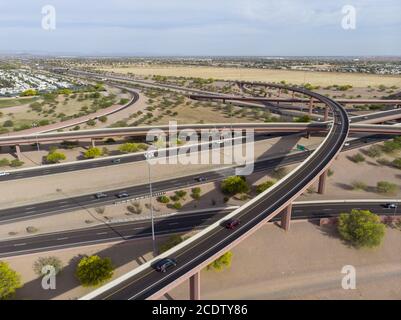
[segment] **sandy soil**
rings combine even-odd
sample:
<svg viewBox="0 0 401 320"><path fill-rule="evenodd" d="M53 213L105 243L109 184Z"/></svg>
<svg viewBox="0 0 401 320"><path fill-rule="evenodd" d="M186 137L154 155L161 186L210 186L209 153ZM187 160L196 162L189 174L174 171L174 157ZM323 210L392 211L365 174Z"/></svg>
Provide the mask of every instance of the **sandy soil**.
<svg viewBox="0 0 401 320"><path fill-rule="evenodd" d="M306 222L292 223L291 231L287 233L274 225L269 224L262 228L233 250L234 255L231 268L222 272L208 271L204 270L201 275L202 299L401 299L401 265L398 258L401 253L401 246L395 244L400 243L401 234L398 230L388 229L383 245L379 248L358 250L346 246L335 236L335 232L331 229L321 228ZM353 265L356 269L356 290L343 290L341 284L343 275L341 271L344 265ZM184 283L170 292L169 296L174 299L188 299L188 283Z"/></svg>
<svg viewBox="0 0 401 320"><path fill-rule="evenodd" d="M331 168L334 172L333 176L329 177L326 192L323 196L315 193L310 194L306 194L300 199L305 200L332 199L341 199L339 198L351 199L394 198L401 198L401 188L394 194L383 194L377 193L376 188L377 182L382 181L388 181L397 184L400 188L401 184L401 170L386 166L379 165L376 160L365 155L367 161L357 164L348 159L349 157L368 148L361 148L363 149L341 153ZM363 182L367 185L367 190L353 190L352 185L354 181ZM383 156L382 158L393 160L396 155L391 156ZM314 187L317 189L317 182Z"/></svg>
<svg viewBox="0 0 401 320"><path fill-rule="evenodd" d="M395 85L401 87L401 77L393 76L385 76L361 74L337 73L311 72L280 70L233 68L201 67L173 66L174 67L160 65L151 67L139 66L100 68L106 71L113 71L119 73L133 73L137 75L152 75L173 76L194 77L230 80L262 81L277 82L284 80L295 84L310 83L324 86L337 84L341 85L348 84L358 87L366 87L369 85L375 86L382 84L389 86Z"/></svg>

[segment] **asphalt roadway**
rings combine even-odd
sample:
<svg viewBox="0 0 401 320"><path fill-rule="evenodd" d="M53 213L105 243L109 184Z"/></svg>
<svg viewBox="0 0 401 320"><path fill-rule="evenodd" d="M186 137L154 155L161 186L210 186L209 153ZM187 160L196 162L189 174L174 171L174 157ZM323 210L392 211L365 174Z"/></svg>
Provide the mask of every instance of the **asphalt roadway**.
<svg viewBox="0 0 401 320"><path fill-rule="evenodd" d="M32 204L0 210L0 224L8 223L23 220L54 214L59 214L75 210L84 209L107 205L141 197L145 197L149 195L149 188L148 184L144 184L122 189L118 189L106 192L109 197L101 199L96 199L93 193L75 197L66 197L62 199ZM197 185L204 183L194 180L200 177L207 178L207 182L219 181L229 176L235 175L235 168L226 169L214 170L206 173L198 174L167 180L155 182L152 183L152 189L154 195L159 193ZM305 151L255 162L254 172L265 171L304 161L310 155L311 151ZM348 150L361 147L370 143L374 143L386 139L385 136L376 135L361 138L351 141L349 146L345 146L342 150ZM114 195L124 191L128 193L130 197L123 199L119 199ZM98 190L98 192L103 192L106 190Z"/></svg>
<svg viewBox="0 0 401 320"><path fill-rule="evenodd" d="M99 226L69 231L64 231L20 238L12 240L6 240L0 241L0 257L12 256L45 251L57 250L65 248L103 243L147 238L151 236L151 224L150 219L146 219L121 223L103 224ZM393 209L389 209L384 206L388 202L379 201L374 203L370 203L355 201L356 202L338 203L294 204L293 208L292 219L297 220L306 219L311 220L329 217L335 217L344 212L349 212L353 209L358 209L369 210L380 215L401 215L401 212ZM208 212L172 215L167 217L155 218L155 235L163 235L181 233L201 229L223 218L231 210L215 210L211 209ZM271 221L279 221L280 217L275 217Z"/></svg>

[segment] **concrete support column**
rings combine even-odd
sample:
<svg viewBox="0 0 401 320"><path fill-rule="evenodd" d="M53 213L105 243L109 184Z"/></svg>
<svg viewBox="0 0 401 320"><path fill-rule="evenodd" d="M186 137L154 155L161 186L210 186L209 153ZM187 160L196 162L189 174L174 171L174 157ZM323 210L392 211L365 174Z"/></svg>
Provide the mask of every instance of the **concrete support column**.
<svg viewBox="0 0 401 320"><path fill-rule="evenodd" d="M329 109L326 105L325 110L324 117L324 121L328 121L329 115Z"/></svg>
<svg viewBox="0 0 401 320"><path fill-rule="evenodd" d="M328 172L328 170L327 170L321 174L319 178L318 192L319 194L323 194L325 193L326 183Z"/></svg>
<svg viewBox="0 0 401 320"><path fill-rule="evenodd" d="M189 287L190 292L190 300L200 300L200 271L198 271L198 272L191 276L189 280L190 284L189 282L190 288Z"/></svg>
<svg viewBox="0 0 401 320"><path fill-rule="evenodd" d="M91 144L94 149L96 146L96 142L94 138L91 138Z"/></svg>
<svg viewBox="0 0 401 320"><path fill-rule="evenodd" d="M290 227L291 218L292 210L292 204L293 203L289 204L285 210L283 211L281 219L281 226L284 230L289 231Z"/></svg>
<svg viewBox="0 0 401 320"><path fill-rule="evenodd" d="M21 161L22 161L22 155L20 147L20 145L17 145L15 146L16 150L17 159Z"/></svg>
<svg viewBox="0 0 401 320"><path fill-rule="evenodd" d="M314 102L313 98L310 99L309 108L309 115L312 115L313 111Z"/></svg>
<svg viewBox="0 0 401 320"><path fill-rule="evenodd" d="M278 91L278 97L280 97L281 93L281 87Z"/></svg>

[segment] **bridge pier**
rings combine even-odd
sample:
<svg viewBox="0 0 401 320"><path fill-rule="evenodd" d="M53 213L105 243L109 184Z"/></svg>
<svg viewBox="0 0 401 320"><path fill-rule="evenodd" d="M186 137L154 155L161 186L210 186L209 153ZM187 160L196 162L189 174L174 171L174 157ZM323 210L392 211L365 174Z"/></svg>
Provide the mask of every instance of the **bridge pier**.
<svg viewBox="0 0 401 320"><path fill-rule="evenodd" d="M325 192L326 186L326 182L328 173L328 169L321 174L319 178L318 191L319 194L324 194Z"/></svg>
<svg viewBox="0 0 401 320"><path fill-rule="evenodd" d="M312 115L313 111L314 102L313 98L310 99L309 108L309 115Z"/></svg>
<svg viewBox="0 0 401 320"><path fill-rule="evenodd" d="M191 276L189 279L190 300L200 300L200 271L198 271L198 272Z"/></svg>
<svg viewBox="0 0 401 320"><path fill-rule="evenodd" d="M285 231L289 231L290 227L291 218L292 210L292 203L288 205L286 209L284 209L284 210L281 217L281 229L282 227Z"/></svg>
<svg viewBox="0 0 401 320"><path fill-rule="evenodd" d="M22 161L22 154L21 150L20 145L16 145L15 147L16 151L16 155L18 160Z"/></svg>
<svg viewBox="0 0 401 320"><path fill-rule="evenodd" d="M91 144L94 149L96 146L96 142L94 138L91 138Z"/></svg>
<svg viewBox="0 0 401 320"><path fill-rule="evenodd" d="M324 120L324 121L328 121L329 117L329 108L327 107L325 107Z"/></svg>

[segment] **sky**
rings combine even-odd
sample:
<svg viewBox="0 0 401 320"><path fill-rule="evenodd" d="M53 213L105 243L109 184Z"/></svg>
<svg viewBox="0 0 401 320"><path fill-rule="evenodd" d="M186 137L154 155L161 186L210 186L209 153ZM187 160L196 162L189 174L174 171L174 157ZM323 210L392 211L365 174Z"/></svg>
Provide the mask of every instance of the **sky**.
<svg viewBox="0 0 401 320"><path fill-rule="evenodd" d="M279 0L95 0L12 0L0 0L0 53L20 52L31 53L100 55L166 55L259 56L356 56L401 55L401 0ZM341 11L346 4L355 8L355 29L344 29L342 24L345 14ZM49 20L42 9L46 4L55 8L55 20ZM42 19L47 27L49 21L55 21L55 29L42 27Z"/></svg>

